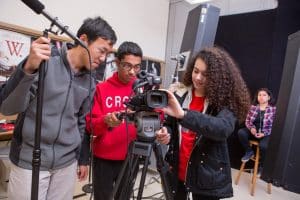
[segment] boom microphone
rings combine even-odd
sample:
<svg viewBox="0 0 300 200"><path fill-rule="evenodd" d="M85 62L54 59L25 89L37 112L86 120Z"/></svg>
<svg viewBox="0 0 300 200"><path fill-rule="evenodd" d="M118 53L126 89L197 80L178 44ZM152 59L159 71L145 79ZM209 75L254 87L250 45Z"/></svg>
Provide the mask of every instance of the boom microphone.
<svg viewBox="0 0 300 200"><path fill-rule="evenodd" d="M57 19L53 17L45 11L44 10L45 7L40 1L36 0L20 0L35 12L35 13L39 14L43 14L47 19L51 21L51 26L54 25L58 27L61 31L70 37L81 46L86 49L88 50L86 45L77 37L72 32L68 30L68 26L65 26L60 23Z"/></svg>
<svg viewBox="0 0 300 200"><path fill-rule="evenodd" d="M45 7L42 3L36 0L22 0L23 4L24 3L29 7L35 12L37 13L35 14L41 14L42 11Z"/></svg>

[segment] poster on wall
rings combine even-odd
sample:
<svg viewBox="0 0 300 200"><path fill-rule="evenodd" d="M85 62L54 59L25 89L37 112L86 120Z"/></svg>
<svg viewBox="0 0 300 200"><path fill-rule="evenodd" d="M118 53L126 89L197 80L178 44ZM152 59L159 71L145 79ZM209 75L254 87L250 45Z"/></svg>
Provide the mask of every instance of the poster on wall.
<svg viewBox="0 0 300 200"><path fill-rule="evenodd" d="M141 69L146 71L147 72L152 74L156 76L160 76L161 74L161 66L159 62L151 61L153 60L144 60L142 61L142 65Z"/></svg>
<svg viewBox="0 0 300 200"><path fill-rule="evenodd" d="M31 42L31 37L26 35L10 31L0 29L0 84L1 84L6 81L14 70L17 64L23 60L29 53L30 46Z"/></svg>
<svg viewBox="0 0 300 200"><path fill-rule="evenodd" d="M117 67L115 61L115 57L114 53L111 53L107 55L105 62L101 63L96 69L93 75L97 83L99 83L104 81L111 77L113 74L113 73L117 71Z"/></svg>
<svg viewBox="0 0 300 200"><path fill-rule="evenodd" d="M118 71L117 70L117 67L115 61L115 55L116 54L112 53L108 55L106 59L106 62L104 75L103 80L105 80L112 76L114 72Z"/></svg>

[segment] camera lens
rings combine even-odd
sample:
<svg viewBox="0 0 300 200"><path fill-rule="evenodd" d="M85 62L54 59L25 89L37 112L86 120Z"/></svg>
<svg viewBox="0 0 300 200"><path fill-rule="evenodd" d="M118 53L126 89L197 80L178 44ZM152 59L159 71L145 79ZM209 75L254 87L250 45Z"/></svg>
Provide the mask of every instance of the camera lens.
<svg viewBox="0 0 300 200"><path fill-rule="evenodd" d="M153 105L157 106L161 105L162 101L162 96L156 94L152 94L154 95L151 95L151 101Z"/></svg>
<svg viewBox="0 0 300 200"><path fill-rule="evenodd" d="M153 91L148 91L147 94L146 105L151 108L159 108L166 107L168 103L167 102L167 93L163 92L165 91L155 90L151 90Z"/></svg>

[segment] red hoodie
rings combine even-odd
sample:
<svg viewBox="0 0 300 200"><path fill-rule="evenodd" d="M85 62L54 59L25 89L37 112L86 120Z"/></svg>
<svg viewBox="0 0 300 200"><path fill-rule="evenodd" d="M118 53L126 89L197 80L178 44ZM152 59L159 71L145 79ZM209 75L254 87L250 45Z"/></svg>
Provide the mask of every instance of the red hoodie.
<svg viewBox="0 0 300 200"><path fill-rule="evenodd" d="M123 83L119 80L117 72L113 74L113 76L104 82L100 83L96 86L96 90L94 98L94 104L92 110L92 123L93 135L96 136L94 140L93 147L94 155L99 158L111 160L124 160L126 156L127 152L128 144L136 138L136 129L133 123L128 124L128 135L127 137L126 125L124 121L118 126L110 129L104 121L104 118L107 113L111 113L115 111L120 111L125 110L126 106L122 103L127 101L132 93L132 88L133 80L126 84ZM90 117L89 113L86 118L87 126L87 131L91 134Z"/></svg>

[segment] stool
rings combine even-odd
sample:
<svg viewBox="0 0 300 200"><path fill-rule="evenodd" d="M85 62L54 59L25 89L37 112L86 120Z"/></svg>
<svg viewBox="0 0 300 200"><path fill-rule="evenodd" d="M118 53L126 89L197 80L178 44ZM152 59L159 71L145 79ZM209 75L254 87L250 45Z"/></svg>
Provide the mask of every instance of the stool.
<svg viewBox="0 0 300 200"><path fill-rule="evenodd" d="M250 159L250 160L254 161L254 168L251 182L250 193L253 197L254 195L255 189L257 176L258 166L259 165L260 153L259 142L254 140L250 140L249 142L251 147L254 146L256 150L255 151L255 156ZM242 173L243 172L245 171L245 165L247 161L246 162L242 162L240 169L235 180L235 184L238 185L239 180ZM271 183L268 183L267 186L267 191L270 195L271 193Z"/></svg>

